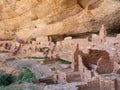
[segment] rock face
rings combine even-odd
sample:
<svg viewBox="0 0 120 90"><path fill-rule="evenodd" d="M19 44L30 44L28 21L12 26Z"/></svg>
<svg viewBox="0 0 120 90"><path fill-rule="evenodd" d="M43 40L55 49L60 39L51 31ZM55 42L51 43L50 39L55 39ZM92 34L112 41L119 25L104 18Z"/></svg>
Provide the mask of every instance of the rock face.
<svg viewBox="0 0 120 90"><path fill-rule="evenodd" d="M118 0L0 0L0 37L1 39L5 39L17 37L21 39L26 39L43 35L61 35L68 34L66 35L72 34L76 34L90 32L94 32L98 31L103 23L107 26L107 29L118 28L118 27L120 24L119 19L120 21L120 1Z"/></svg>

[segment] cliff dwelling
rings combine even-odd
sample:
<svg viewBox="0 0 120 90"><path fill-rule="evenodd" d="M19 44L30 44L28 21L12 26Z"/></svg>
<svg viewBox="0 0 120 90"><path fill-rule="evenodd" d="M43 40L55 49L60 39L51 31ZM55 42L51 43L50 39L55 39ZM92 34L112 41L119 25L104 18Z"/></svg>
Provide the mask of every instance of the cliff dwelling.
<svg viewBox="0 0 120 90"><path fill-rule="evenodd" d="M0 0L0 90L120 90L120 0Z"/></svg>

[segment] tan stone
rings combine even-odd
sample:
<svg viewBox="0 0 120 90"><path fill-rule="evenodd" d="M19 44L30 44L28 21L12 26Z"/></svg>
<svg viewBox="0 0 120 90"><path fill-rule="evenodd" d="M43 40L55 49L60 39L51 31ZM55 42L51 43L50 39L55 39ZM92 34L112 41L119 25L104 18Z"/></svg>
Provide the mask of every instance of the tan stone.
<svg viewBox="0 0 120 90"><path fill-rule="evenodd" d="M36 42L39 42L37 43L42 42L48 42L48 37L46 36L40 36L42 37L37 37L36 40Z"/></svg>
<svg viewBox="0 0 120 90"><path fill-rule="evenodd" d="M106 40L107 32L106 28L104 24L102 24L102 26L99 32L99 39L101 43L105 42Z"/></svg>
<svg viewBox="0 0 120 90"><path fill-rule="evenodd" d="M99 31L100 28L102 23L104 23L107 27L109 29L113 27L117 28L116 25L119 25L119 11L120 5L118 0L102 0L104 1L96 0L61 0L63 1L55 0L19 0L8 0L10 1L1 0L0 3L0 33L0 38L7 39L12 39L17 36L20 39L25 39L32 38L41 36L46 35L66 35L90 32L94 32ZM31 37L31 33L33 34L32 37ZM27 28L29 30L24 30Z"/></svg>
<svg viewBox="0 0 120 90"><path fill-rule="evenodd" d="M109 59L100 58L97 63L97 66L96 71L100 74L109 74L113 72L114 68L114 62L110 61L109 60Z"/></svg>

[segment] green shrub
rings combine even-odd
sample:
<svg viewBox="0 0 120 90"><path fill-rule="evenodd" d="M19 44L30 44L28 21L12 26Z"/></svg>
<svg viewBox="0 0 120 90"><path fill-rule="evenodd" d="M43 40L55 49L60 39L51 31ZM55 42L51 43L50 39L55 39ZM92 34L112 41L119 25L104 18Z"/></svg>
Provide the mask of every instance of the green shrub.
<svg viewBox="0 0 120 90"><path fill-rule="evenodd" d="M71 64L71 62L66 60L60 59L56 60L63 64Z"/></svg>
<svg viewBox="0 0 120 90"><path fill-rule="evenodd" d="M29 82L33 80L36 80L36 78L34 74L35 73L33 73L28 69L27 68L22 72L20 73L18 77L18 81L22 81Z"/></svg>
<svg viewBox="0 0 120 90"><path fill-rule="evenodd" d="M44 59L44 57L40 57L34 56L27 56L29 57L25 57L23 58L34 59Z"/></svg>
<svg viewBox="0 0 120 90"><path fill-rule="evenodd" d="M8 58L5 60L16 60L16 58L12 57L14 58Z"/></svg>
<svg viewBox="0 0 120 90"><path fill-rule="evenodd" d="M0 51L0 53L9 53L9 51Z"/></svg>
<svg viewBox="0 0 120 90"><path fill-rule="evenodd" d="M14 82L14 76L13 78L12 74L4 74L0 76L0 86L5 86L9 85Z"/></svg>
<svg viewBox="0 0 120 90"><path fill-rule="evenodd" d="M0 90L23 90L16 87L11 87L7 86L9 87L6 86L2 87L4 86L0 87Z"/></svg>

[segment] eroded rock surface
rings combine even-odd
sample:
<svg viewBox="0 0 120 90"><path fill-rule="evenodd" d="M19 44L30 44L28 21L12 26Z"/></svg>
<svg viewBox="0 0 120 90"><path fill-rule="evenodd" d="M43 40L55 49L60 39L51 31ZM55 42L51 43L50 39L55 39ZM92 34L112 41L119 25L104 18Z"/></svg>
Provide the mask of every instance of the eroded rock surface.
<svg viewBox="0 0 120 90"><path fill-rule="evenodd" d="M107 27L107 29L118 28L118 27L120 24L119 19L120 21L120 10L120 1L118 0L1 0L0 3L0 38L3 39L11 39L17 36L18 38L22 39L26 39L39 36L42 35L55 35L74 34L90 32L93 32L98 31L102 24L104 23Z"/></svg>

